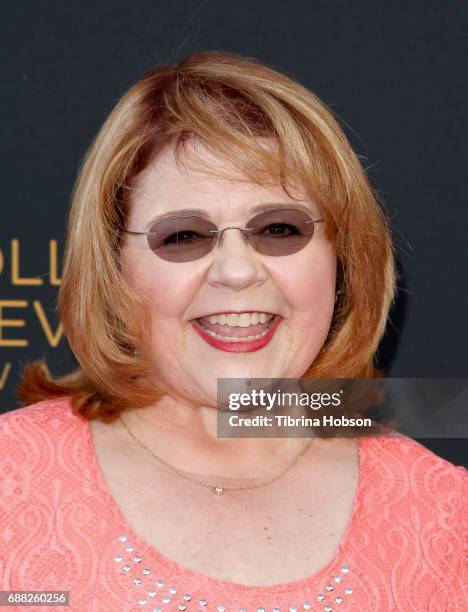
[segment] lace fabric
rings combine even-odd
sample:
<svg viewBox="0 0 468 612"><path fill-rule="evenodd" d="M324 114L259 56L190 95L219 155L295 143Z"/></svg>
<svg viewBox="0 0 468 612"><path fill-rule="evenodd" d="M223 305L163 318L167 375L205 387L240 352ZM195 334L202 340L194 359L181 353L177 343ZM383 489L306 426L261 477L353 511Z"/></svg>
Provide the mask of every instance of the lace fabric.
<svg viewBox="0 0 468 612"><path fill-rule="evenodd" d="M139 610L271 611L309 610L383 611L408 610L435 611L468 609L466 588L467 498L467 470L442 459L415 441L402 436L391 438L363 438L359 440L360 474L352 514L345 533L332 560L317 573L304 579L272 586L258 587L243 585L207 576L172 561L144 541L127 522L107 487L96 458L88 422L73 413L69 399L64 399L39 403L0 415L0 590L69 590L71 611L133 612ZM13 609L26 611L34 608L17 606Z"/></svg>

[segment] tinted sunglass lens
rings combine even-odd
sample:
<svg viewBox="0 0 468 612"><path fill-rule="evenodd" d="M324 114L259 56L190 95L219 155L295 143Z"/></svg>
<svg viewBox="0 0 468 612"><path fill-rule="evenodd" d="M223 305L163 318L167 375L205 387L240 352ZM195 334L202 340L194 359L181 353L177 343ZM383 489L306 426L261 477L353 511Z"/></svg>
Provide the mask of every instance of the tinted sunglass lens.
<svg viewBox="0 0 468 612"><path fill-rule="evenodd" d="M206 255L212 248L216 240L216 235L210 230L216 230L216 226L209 221L195 217L171 217L157 222L148 233L148 243L153 252L164 260L175 262L186 262L198 259Z"/></svg>
<svg viewBox="0 0 468 612"><path fill-rule="evenodd" d="M184 262L193 261L207 255L212 249L216 243L218 234L216 226L212 222L202 218L193 216L176 216L163 219L155 223L147 235L148 243L152 251L158 256L165 260L173 262ZM309 215L304 211L297 209L278 209L271 211L266 211L256 216L248 222L247 227L250 231L246 233L250 243L258 252L271 256L282 256L292 254L299 251L307 245L314 233L314 223Z"/></svg>
<svg viewBox="0 0 468 612"><path fill-rule="evenodd" d="M260 214L255 217L249 222L248 227L254 231L248 233L252 244L260 253L272 256L282 256L292 254L299 251L306 246L311 239L314 233L314 224L311 217L305 212L295 209L280 209L273 211L268 211Z"/></svg>

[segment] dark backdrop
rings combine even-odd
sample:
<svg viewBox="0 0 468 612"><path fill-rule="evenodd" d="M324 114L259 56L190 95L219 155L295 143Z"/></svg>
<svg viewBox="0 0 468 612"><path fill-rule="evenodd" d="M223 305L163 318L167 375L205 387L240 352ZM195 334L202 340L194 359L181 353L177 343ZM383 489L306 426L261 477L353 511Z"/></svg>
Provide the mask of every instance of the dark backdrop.
<svg viewBox="0 0 468 612"><path fill-rule="evenodd" d="M466 322L468 291L466 274L468 214L463 186L467 157L463 144L463 117L467 104L462 32L466 30L466 4L457 1L355 2L332 0L181 1L151 0L98 2L70 1L17 2L3 6L1 87L5 104L2 119L3 134L1 150L2 186L0 237L0 412L18 407L14 391L21 363L45 355L52 373L66 373L74 364L56 322L55 308L67 205L80 160L107 114L127 88L156 63L175 60L199 50L220 49L256 57L294 77L312 89L335 112L389 210L399 252L401 277L398 297L378 359L389 377L467 377ZM466 463L465 440L424 440L420 441L453 462Z"/></svg>

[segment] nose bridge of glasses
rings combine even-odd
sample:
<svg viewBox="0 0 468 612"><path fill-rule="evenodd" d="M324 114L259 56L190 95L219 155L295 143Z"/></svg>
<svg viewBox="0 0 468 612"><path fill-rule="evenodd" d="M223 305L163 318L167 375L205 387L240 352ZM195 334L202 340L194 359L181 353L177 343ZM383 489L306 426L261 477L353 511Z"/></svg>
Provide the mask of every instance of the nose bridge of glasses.
<svg viewBox="0 0 468 612"><path fill-rule="evenodd" d="M255 246L251 244L248 237L251 233L250 229L234 226L230 226L219 230L215 230L213 235L217 238L212 247L212 261L210 267L209 278L211 282L220 283L236 289L243 289L253 283L264 281L266 277L265 271L258 260L259 254ZM225 231L229 238L223 241ZM226 232L228 229L237 230L237 232Z"/></svg>
<svg viewBox="0 0 468 612"><path fill-rule="evenodd" d="M236 230L240 231L244 241L248 242L249 238L248 232L252 231L252 230L248 228L244 228L236 226L229 226L219 230L211 230L211 232L216 233L218 237L218 244L221 244L223 242L224 234L227 230Z"/></svg>

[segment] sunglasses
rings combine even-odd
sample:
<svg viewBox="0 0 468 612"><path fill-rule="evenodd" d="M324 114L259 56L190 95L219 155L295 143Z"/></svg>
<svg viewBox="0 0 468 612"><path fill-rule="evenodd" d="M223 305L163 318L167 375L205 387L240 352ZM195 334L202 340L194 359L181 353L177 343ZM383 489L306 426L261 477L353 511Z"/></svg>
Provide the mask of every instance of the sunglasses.
<svg viewBox="0 0 468 612"><path fill-rule="evenodd" d="M158 257L171 262L187 262L196 260L208 254L222 240L224 232L229 229L236 229L242 232L244 239L259 253L269 256L283 256L293 254L304 248L310 241L314 233L315 223L322 223L323 219L312 219L305 211L292 208L281 208L261 212L252 218L244 228L236 227L229 227L219 230L214 223L202 217L193 215L185 216L169 216L155 222L147 232L124 230L125 233L135 235L146 235L149 247Z"/></svg>

